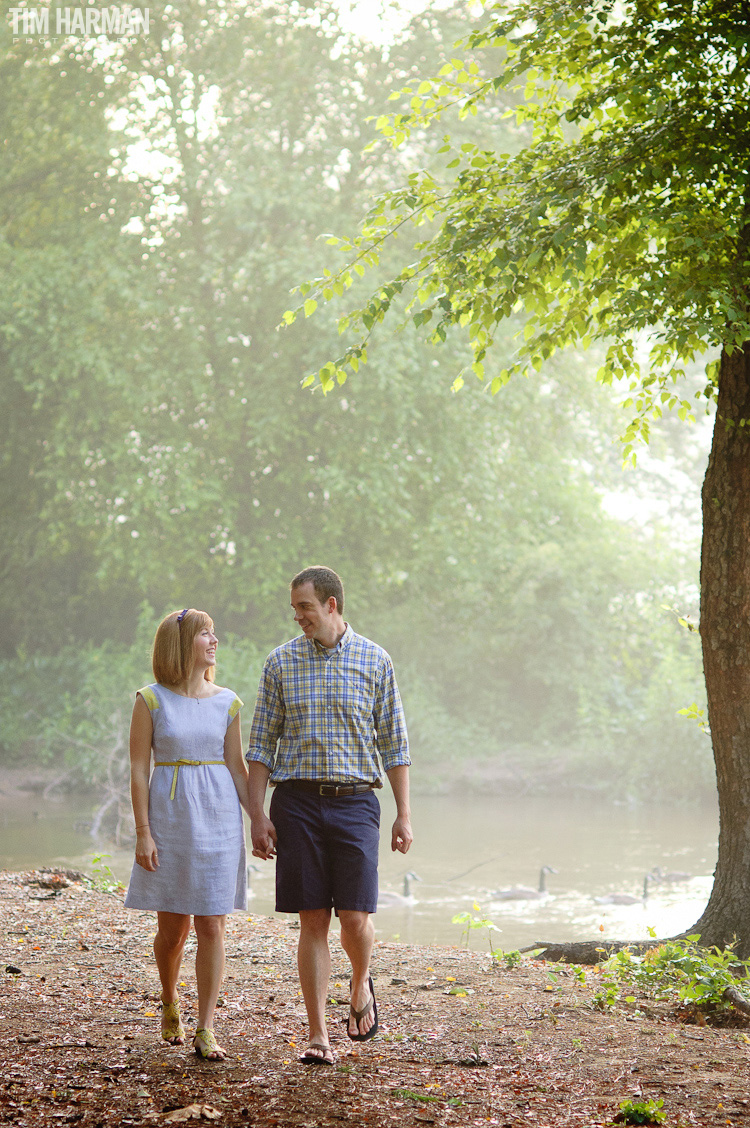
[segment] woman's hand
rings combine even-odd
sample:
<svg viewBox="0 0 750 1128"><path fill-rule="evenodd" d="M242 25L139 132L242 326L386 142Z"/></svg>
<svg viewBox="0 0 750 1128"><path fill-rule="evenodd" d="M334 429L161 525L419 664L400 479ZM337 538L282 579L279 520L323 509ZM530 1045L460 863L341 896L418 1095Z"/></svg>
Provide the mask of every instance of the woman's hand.
<svg viewBox="0 0 750 1128"><path fill-rule="evenodd" d="M149 830L137 832L136 841L135 856L137 864L148 871L155 871L159 864L156 845Z"/></svg>

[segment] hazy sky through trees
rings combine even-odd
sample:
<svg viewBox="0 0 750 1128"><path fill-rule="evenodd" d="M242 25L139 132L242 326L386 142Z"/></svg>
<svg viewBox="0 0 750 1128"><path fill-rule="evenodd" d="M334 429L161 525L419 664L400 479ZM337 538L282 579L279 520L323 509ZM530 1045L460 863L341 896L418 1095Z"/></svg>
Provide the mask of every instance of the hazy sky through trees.
<svg viewBox="0 0 750 1128"><path fill-rule="evenodd" d="M83 775L98 770L86 748L117 743L109 719L122 713L132 685L146 681L153 623L173 606L206 606L231 642L221 662L229 683L251 700L263 650L294 633L285 585L303 564L324 561L342 571L353 625L388 646L398 664L416 746L433 773L461 774L463 762L494 762L538 781L549 763L561 761L571 779L588 778L593 763L604 787L624 784L634 795L671 787L681 764L680 784L693 795L706 788L705 737L676 712L700 696L700 661L692 636L677 625L676 615L695 614L698 494L704 454L698 434L666 418L640 468L623 476L616 436L626 421L611 390L595 385L596 355L562 354L548 363L538 387L519 379L491 399L476 380L456 396L450 387L468 352L457 335L436 349L409 329L374 345L367 368L327 397L300 388L301 379L337 347L336 317L327 311L279 332L292 288L336 258L323 233L353 234L372 199L422 163L449 178L434 140L416 136L407 155L369 147L375 127L365 119L393 107L387 97L425 69L435 71L473 19L466 6L429 5L395 37L386 51L335 26L336 8L315 4L316 28L308 6L228 3L204 28L205 4L151 5L154 22L168 11L167 36L129 43L117 59L73 41L58 49L2 41L4 94L0 122L10 156L0 170L0 369L3 381L0 594L14 657L6 667L0 746L9 760L24 746L43 756L77 759ZM522 135L502 104L454 126L470 142L517 145ZM520 317L498 343L488 371L508 363ZM99 694L107 722L84 707ZM22 717L12 703L19 698L36 702ZM649 752L662 754L656 777Z"/></svg>

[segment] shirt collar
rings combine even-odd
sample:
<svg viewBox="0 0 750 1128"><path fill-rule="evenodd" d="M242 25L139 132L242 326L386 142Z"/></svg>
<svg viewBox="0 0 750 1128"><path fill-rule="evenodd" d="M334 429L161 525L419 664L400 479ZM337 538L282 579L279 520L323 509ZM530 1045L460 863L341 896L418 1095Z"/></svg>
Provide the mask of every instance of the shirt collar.
<svg viewBox="0 0 750 1128"><path fill-rule="evenodd" d="M315 650L324 655L331 655L345 650L350 644L354 636L354 633L350 625L346 622L346 628L344 633L339 641L334 648L327 648L316 639L310 640Z"/></svg>

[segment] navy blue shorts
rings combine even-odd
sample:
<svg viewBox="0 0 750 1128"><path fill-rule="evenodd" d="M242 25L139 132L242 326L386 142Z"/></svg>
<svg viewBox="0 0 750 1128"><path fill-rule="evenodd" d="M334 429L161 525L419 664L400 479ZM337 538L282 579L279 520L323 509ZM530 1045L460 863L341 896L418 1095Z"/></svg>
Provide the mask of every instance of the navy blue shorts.
<svg viewBox="0 0 750 1128"><path fill-rule="evenodd" d="M276 911L293 912L322 909L348 910L374 913L377 907L380 804L373 791L337 798L320 796L312 792L282 785L275 786L269 813L277 833L276 892Z"/></svg>

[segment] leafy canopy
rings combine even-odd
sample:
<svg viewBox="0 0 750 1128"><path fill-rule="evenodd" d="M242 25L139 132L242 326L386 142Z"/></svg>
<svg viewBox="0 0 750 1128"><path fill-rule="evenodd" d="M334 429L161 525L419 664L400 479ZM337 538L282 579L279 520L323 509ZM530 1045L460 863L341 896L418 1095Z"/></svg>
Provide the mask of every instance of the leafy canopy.
<svg viewBox="0 0 750 1128"><path fill-rule="evenodd" d="M428 326L431 341L442 342L453 325L467 329L473 345L473 374L485 380L484 360L502 320L521 315L524 321L515 354L507 366L489 378L493 395L515 374L537 372L556 349L603 340L608 346L598 378L606 384L623 377L631 384L634 418L625 436L627 455L667 406L690 418L692 406L675 387L690 362L718 344L731 352L750 337L750 318L745 288L750 212L748 177L750 94L750 16L716 0L543 0L531 6L523 0L493 4L486 25L472 32L437 75L405 88L396 97L409 99L407 110L377 118L376 127L395 146L404 146L456 108L461 117L521 92L524 99L502 112L526 131L526 143L515 153L498 152L444 135L443 151L456 174L450 181L427 169L412 173L401 188L377 196L356 238L332 239L349 256L347 266L301 285L302 305L284 314L285 324L341 293L380 259L384 245L409 223L430 228L415 258L339 321L341 333L355 325L362 338L308 379L328 391L366 360L367 338L394 306L404 303L416 327ZM717 366L708 365L706 395L712 395Z"/></svg>

